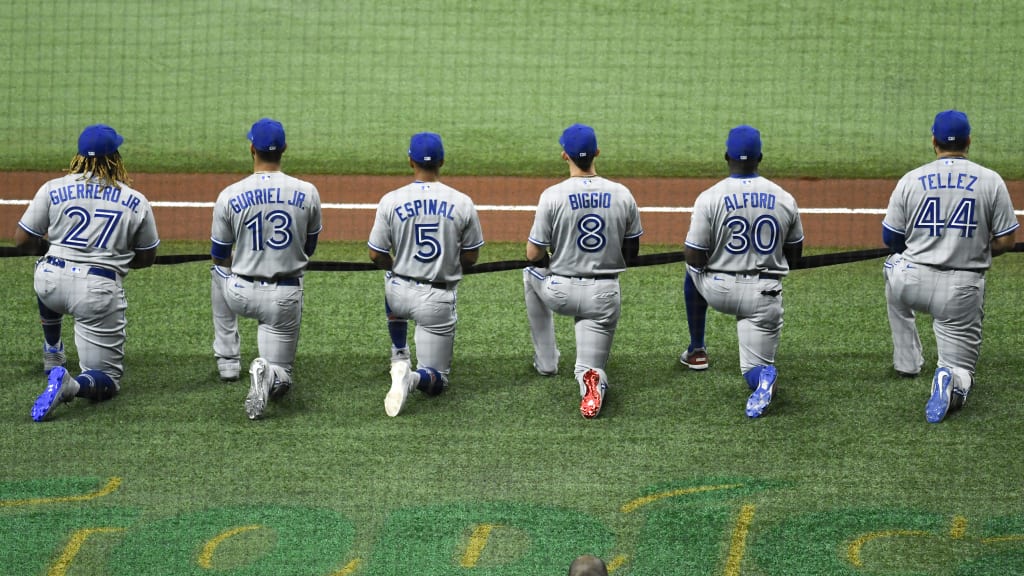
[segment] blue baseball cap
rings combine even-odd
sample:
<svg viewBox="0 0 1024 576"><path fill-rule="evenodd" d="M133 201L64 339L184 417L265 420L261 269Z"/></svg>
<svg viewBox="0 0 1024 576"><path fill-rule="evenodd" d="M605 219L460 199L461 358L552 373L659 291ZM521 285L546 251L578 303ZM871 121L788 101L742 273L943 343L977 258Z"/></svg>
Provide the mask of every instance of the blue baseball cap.
<svg viewBox="0 0 1024 576"><path fill-rule="evenodd" d="M408 153L409 157L418 164L439 164L444 158L444 150L441 137L439 134L428 132L414 134L411 138Z"/></svg>
<svg viewBox="0 0 1024 576"><path fill-rule="evenodd" d="M78 141L78 152L81 156L96 157L100 157L109 155L117 151L119 147L123 142L123 137L116 132L112 127L102 124L87 126L80 135Z"/></svg>
<svg viewBox="0 0 1024 576"><path fill-rule="evenodd" d="M252 143L255 149L261 151L272 151L283 150L286 145L285 132L282 124L279 122L270 118L262 118L253 124L247 136Z"/></svg>
<svg viewBox="0 0 1024 576"><path fill-rule="evenodd" d="M754 127L747 125L740 125L730 130L726 142L726 152L729 157L735 160L747 160L756 159L761 155L762 143L759 131Z"/></svg>
<svg viewBox="0 0 1024 576"><path fill-rule="evenodd" d="M596 135L593 129L589 126L577 123L570 126L562 133L559 142L566 154L572 158L594 157L598 149Z"/></svg>
<svg viewBox="0 0 1024 576"><path fill-rule="evenodd" d="M965 113L953 109L939 112L935 117L932 130L935 139L941 142L961 142L970 136L971 128Z"/></svg>

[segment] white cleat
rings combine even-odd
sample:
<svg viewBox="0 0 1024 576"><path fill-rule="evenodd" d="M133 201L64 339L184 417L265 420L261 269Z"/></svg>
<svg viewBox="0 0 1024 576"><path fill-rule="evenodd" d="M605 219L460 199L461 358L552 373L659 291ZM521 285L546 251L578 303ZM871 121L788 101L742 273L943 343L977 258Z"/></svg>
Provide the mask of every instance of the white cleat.
<svg viewBox="0 0 1024 576"><path fill-rule="evenodd" d="M218 359L218 370L221 381L236 381L240 378L241 368L241 364L239 360Z"/></svg>
<svg viewBox="0 0 1024 576"><path fill-rule="evenodd" d="M252 363L250 368L251 380L251 384L249 392L245 401L245 409L249 419L254 420L261 418L268 402L269 393L273 378L269 364L264 358L256 358Z"/></svg>
<svg viewBox="0 0 1024 576"><path fill-rule="evenodd" d="M399 361L391 364L390 374L392 382L391 387L386 395L384 403L386 414L390 417L395 417L399 415L413 386L413 379L410 364L404 361Z"/></svg>

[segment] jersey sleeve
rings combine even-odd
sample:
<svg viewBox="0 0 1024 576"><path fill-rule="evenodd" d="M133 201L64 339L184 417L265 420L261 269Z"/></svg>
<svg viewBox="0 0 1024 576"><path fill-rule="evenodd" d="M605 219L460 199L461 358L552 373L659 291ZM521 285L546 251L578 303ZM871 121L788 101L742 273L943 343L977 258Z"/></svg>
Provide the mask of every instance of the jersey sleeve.
<svg viewBox="0 0 1024 576"><path fill-rule="evenodd" d="M548 194L542 194L538 204L533 225L529 234L529 241L534 244L545 247L549 246L551 242L552 227L550 202Z"/></svg>
<svg viewBox="0 0 1024 576"><path fill-rule="evenodd" d="M392 211L391 208L390 196L386 195L381 200L378 205L374 222L369 236L368 245L369 248L381 253L390 253L392 247L390 217Z"/></svg>
<svg viewBox="0 0 1024 576"><path fill-rule="evenodd" d="M43 185L37 192L30 203L18 224L21 229L30 234L37 237L42 237L47 234L49 225L49 198L47 192L47 185Z"/></svg>
<svg viewBox="0 0 1024 576"><path fill-rule="evenodd" d="M309 206L310 214L307 226L307 236L320 234L323 228L322 221L322 212L321 201L318 190L315 185L309 184L311 197L311 201Z"/></svg>
<svg viewBox="0 0 1024 576"><path fill-rule="evenodd" d="M473 202L468 202L468 216L466 224L462 232L461 241L462 251L479 249L484 243L482 229L477 211Z"/></svg>
<svg viewBox="0 0 1024 576"><path fill-rule="evenodd" d="M785 244L796 244L802 242L804 239L804 234L802 226L802 220L800 216L799 209L795 199L791 199L790 208L792 210L791 217L791 223L788 232L784 241Z"/></svg>
<svg viewBox="0 0 1024 576"><path fill-rule="evenodd" d="M886 228L894 232L906 235L907 231L907 217L904 199L904 193L906 185L906 176L900 180L890 196L890 199L882 225Z"/></svg>
<svg viewBox="0 0 1024 576"><path fill-rule="evenodd" d="M993 210L992 235L995 237L1006 235L1018 228L1019 224L1013 208L1009 193L1004 181L1000 178L995 194Z"/></svg>
<svg viewBox="0 0 1024 576"><path fill-rule="evenodd" d="M134 235L133 250L150 250L155 248L159 245L160 241L158 234L157 227L151 206L148 200L143 199L140 203L142 209L139 223Z"/></svg>
<svg viewBox="0 0 1024 576"><path fill-rule="evenodd" d="M644 231L642 226L639 207L635 199L630 192L628 194L629 203L627 209L627 225L625 238L637 238L643 235Z"/></svg>
<svg viewBox="0 0 1024 576"><path fill-rule="evenodd" d="M227 196L223 191L219 196L215 204L211 229L211 240L215 243L222 245L230 246L234 244L235 240L234 229L229 216L229 207L227 203Z"/></svg>
<svg viewBox="0 0 1024 576"><path fill-rule="evenodd" d="M712 222L708 197L706 194L702 193L695 202L691 218L690 226L685 239L685 246L698 250L710 251L712 247Z"/></svg>

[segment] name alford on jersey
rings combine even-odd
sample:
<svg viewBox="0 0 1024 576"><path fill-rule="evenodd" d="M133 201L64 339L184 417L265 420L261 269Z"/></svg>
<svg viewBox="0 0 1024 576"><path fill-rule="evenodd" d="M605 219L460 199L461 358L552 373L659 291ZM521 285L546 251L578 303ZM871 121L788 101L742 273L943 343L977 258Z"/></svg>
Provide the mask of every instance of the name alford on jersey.
<svg viewBox="0 0 1024 576"><path fill-rule="evenodd" d="M722 199L727 212L747 207L774 210L776 201L776 195L768 193L749 193L745 192L739 195L735 194L726 195Z"/></svg>

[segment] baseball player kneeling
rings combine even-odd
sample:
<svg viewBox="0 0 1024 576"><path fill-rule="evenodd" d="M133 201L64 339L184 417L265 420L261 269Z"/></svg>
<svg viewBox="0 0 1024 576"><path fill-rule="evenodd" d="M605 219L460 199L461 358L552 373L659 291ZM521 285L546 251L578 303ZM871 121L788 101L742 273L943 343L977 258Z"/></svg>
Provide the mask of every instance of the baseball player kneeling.
<svg viewBox="0 0 1024 576"><path fill-rule="evenodd" d="M297 350L303 306L303 273L315 250L321 228L321 203L317 188L311 183L289 176L281 171L281 158L286 149L285 132L281 123L266 117L253 124L248 136L253 163L253 174L225 188L218 196L213 213L211 254L214 266L223 272L221 290L212 290L215 314L220 304L215 298L222 298L230 313L258 320L258 356L250 365L251 384L244 408L250 420L261 418L269 400L283 397L291 389L293 366ZM236 342L233 349L221 349L217 351L221 358L238 357ZM221 342L231 341L220 335Z"/></svg>
<svg viewBox="0 0 1024 576"><path fill-rule="evenodd" d="M950 411L962 407L972 386L981 345L986 272L995 256L1013 249L1018 224L1006 185L1000 175L967 159L970 142L970 127L966 114L948 109L936 115L932 129L932 145L937 159L906 174L895 187L883 222L883 241L894 253L886 262L884 268L886 301L894 348L893 359L895 369L904 376L915 377L924 363L914 312L924 312L932 315L939 363L932 381L931 395L925 406L926 421L940 423Z"/></svg>
<svg viewBox="0 0 1024 576"><path fill-rule="evenodd" d="M44 337L43 354L44 370L48 375L47 387L34 403L31 413L33 420L41 421L49 417L57 404L81 397L96 401L108 400L119 392L123 368L127 306L121 281L129 270L148 267L154 263L159 239L150 204L141 193L129 187L130 181L118 150L124 138L109 126L99 124L86 127L78 139L78 153L72 160L69 175L48 182L40 188L18 225L14 238L19 247L35 252L47 237L50 243L47 254L36 263L34 279ZM61 336L63 318L66 314L74 317L75 340L81 373L73 379L65 367L66 358Z"/></svg>
<svg viewBox="0 0 1024 576"><path fill-rule="evenodd" d="M688 269L684 290L691 344L680 360L694 369L707 368L704 340L704 319L708 304L716 310L736 317L741 371L752 393L746 403L746 415L752 418L760 417L774 397L778 375L774 363L783 322L782 279L802 254L803 230L796 202L788 192L756 172L763 155L759 130L743 125L732 129L727 137L725 158L731 175L701 193L696 200L684 249Z"/></svg>
<svg viewBox="0 0 1024 576"><path fill-rule="evenodd" d="M597 175L593 162L599 153L595 131L589 126L575 123L564 131L559 141L562 147L561 158L567 163L570 177L542 192L526 248L526 258L535 265L524 268L523 276L526 308L534 350L534 366L541 375L555 375L558 369L559 355L555 340L554 313L571 316L575 319L576 349L575 375L581 396L580 413L586 419L594 418L600 413L608 384L608 377L605 371L621 310L619 275L639 252L639 237L643 234L638 205L627 187Z"/></svg>
<svg viewBox="0 0 1024 576"><path fill-rule="evenodd" d="M471 197L439 181L440 170L444 163L444 148L439 134L425 132L413 135L408 149L409 163L414 173L414 182L382 196L368 242L370 260L385 271L385 307L391 344L391 386L384 400L385 413L393 418L401 412L410 393L416 388L433 397L446 389L452 361L456 322L457 286L463 275L463 270L475 264L484 241L476 208ZM407 333L409 318L415 322L416 370L411 370Z"/></svg>

